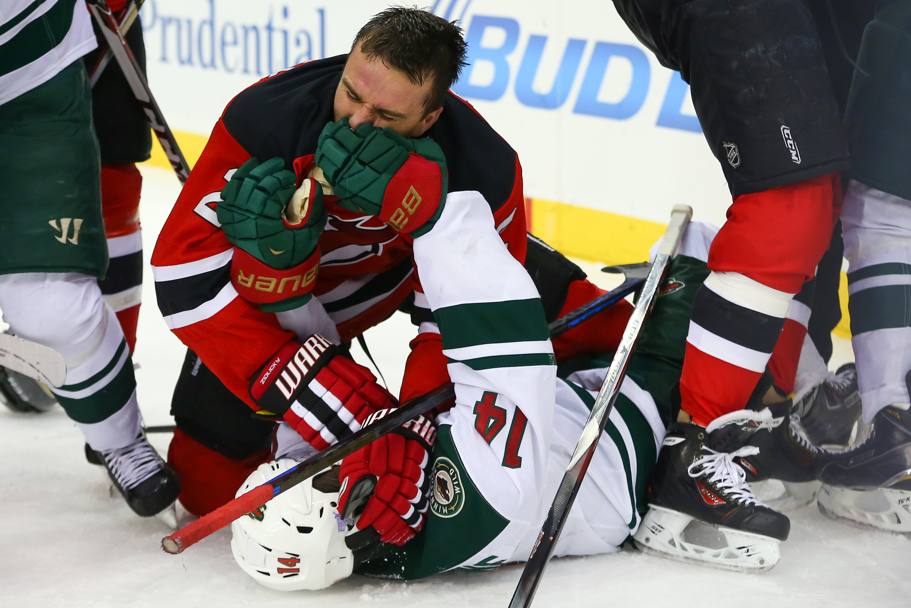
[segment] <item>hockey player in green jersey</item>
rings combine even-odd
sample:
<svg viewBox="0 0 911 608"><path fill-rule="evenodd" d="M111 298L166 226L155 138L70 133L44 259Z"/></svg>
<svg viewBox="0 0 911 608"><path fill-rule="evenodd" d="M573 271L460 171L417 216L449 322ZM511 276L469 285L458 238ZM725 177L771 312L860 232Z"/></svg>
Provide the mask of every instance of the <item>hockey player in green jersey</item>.
<svg viewBox="0 0 911 608"><path fill-rule="evenodd" d="M319 589L354 573L412 579L456 568L485 569L526 558L603 379L612 354L601 353L562 360L556 377L536 383L536 390L546 393L548 400L512 400L506 391L529 379L495 376L480 366L475 369L450 359L449 371L458 395L454 407L436 417L435 432L414 433L415 424L406 433L419 438L427 454L411 454L419 464L423 459L429 505L426 526L409 542L399 547L375 542L376 534L362 524L371 511L371 501L384 500L377 490L366 501L354 491L361 471L370 471L372 461L392 453L384 437L342 461L339 473L332 469L272 500L257 512L233 522L232 552L242 569L260 583L278 589ZM643 333L603 437L555 552L557 556L613 553L635 532L647 507L646 488L669 422L676 419L679 399L677 391L692 298L709 272L704 261L712 231L701 224L692 224ZM695 462L718 478L706 492L717 492L720 500L732 494L749 492L742 477L724 475L735 455L717 452L713 458ZM288 458L264 464L249 477L238 493L246 492L294 463ZM744 412L756 429L763 429L768 413ZM531 402L537 410L522 407Z"/></svg>
<svg viewBox="0 0 911 608"><path fill-rule="evenodd" d="M104 467L132 510L142 517L158 514L173 504L179 491L178 479L143 435L130 347L111 305L105 301L98 280L108 269L109 258L102 212L99 146L93 128L91 92L82 57L97 46L84 0L47 1L5 0L0 19L0 153L4 160L0 172L5 194L0 203L0 309L13 334L57 350L67 363L63 385L52 388L54 396L85 437L87 456Z"/></svg>

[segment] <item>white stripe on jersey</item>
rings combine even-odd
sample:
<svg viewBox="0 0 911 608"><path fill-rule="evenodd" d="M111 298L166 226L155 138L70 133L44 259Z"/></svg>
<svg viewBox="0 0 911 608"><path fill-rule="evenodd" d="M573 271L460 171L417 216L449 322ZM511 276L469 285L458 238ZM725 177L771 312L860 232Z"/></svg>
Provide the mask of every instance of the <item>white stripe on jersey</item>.
<svg viewBox="0 0 911 608"><path fill-rule="evenodd" d="M198 260L180 264L164 266L152 266L154 278L156 282L162 282L186 278L206 273L221 268L230 263L233 257L233 248Z"/></svg>
<svg viewBox="0 0 911 608"><path fill-rule="evenodd" d="M201 304L195 308L177 313L164 317L164 319L169 328L173 330L188 326L212 317L229 305L238 295L235 289L231 283L226 283L214 298Z"/></svg>

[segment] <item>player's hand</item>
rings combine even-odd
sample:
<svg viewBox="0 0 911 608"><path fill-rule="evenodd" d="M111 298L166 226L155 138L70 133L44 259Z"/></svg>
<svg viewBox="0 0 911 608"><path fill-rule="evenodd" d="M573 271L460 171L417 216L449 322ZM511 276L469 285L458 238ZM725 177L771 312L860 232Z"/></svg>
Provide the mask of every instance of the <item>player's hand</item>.
<svg viewBox="0 0 911 608"><path fill-rule="evenodd" d="M356 527L361 531L371 526L378 533L382 542L400 546L415 536L423 527L429 502L430 479L426 472L436 433L434 422L423 416L418 416L394 432L383 436L345 458L340 468L341 491L339 499L339 512L345 513L350 499L359 501L364 483L374 484L372 493L359 513L354 513ZM388 412L376 412L367 423L384 417Z"/></svg>
<svg viewBox="0 0 911 608"><path fill-rule="evenodd" d="M395 407L395 399L376 380L369 370L340 353L337 347L318 334L314 334L301 343L290 342L269 359L253 378L250 387L250 395L262 411L283 420L298 432L306 442L318 451L324 450L342 438L359 430L367 417L375 411Z"/></svg>
<svg viewBox="0 0 911 608"><path fill-rule="evenodd" d="M441 214L448 188L448 176L445 156L439 145L430 138L406 138L389 129L379 129L365 123L351 131L346 117L338 121L327 124L319 136L315 159L345 207L378 217L399 232L417 237L430 230Z"/></svg>
<svg viewBox="0 0 911 608"><path fill-rule="evenodd" d="M286 310L303 304L310 296L315 280L319 258L317 244L325 226L326 216L321 187L315 179L305 178L297 188L295 174L284 167L284 161L277 157L261 163L252 157L237 170L222 191L222 199L217 208L217 215L224 234L236 248L232 264L232 282L240 295L270 311Z"/></svg>

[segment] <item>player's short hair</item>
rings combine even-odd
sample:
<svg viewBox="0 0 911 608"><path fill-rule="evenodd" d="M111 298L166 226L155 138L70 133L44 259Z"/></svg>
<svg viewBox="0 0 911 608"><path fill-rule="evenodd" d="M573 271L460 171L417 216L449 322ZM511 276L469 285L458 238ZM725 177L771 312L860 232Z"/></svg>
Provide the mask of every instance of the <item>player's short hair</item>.
<svg viewBox="0 0 911 608"><path fill-rule="evenodd" d="M426 112L430 112L441 106L449 89L456 80L465 62L466 44L459 26L425 10L397 6L389 8L375 15L358 32L352 45L352 49L360 44L361 51L370 58L378 58L386 65L404 72L412 83L422 85L427 78L432 78L432 88L424 104Z"/></svg>

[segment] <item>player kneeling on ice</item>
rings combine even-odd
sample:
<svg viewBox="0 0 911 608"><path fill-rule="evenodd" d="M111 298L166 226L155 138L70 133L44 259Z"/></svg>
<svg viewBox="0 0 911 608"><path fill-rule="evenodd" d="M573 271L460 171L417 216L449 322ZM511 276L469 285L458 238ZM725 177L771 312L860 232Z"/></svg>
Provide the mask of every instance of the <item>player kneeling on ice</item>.
<svg viewBox="0 0 911 608"><path fill-rule="evenodd" d="M355 573L409 579L418 578L457 568L486 569L527 559L573 447L578 439L610 361L610 354L585 354L564 360L557 375L555 367L542 361L508 370L450 359L448 370L455 386L456 402L449 410L436 414L432 433L429 419L418 419L345 458L338 467L294 487L232 524L234 556L244 571L263 584L278 589L319 589ZM677 417L676 395L692 299L708 272L703 260L710 231L696 224L690 228L642 334L617 401L554 554L562 556L614 553L639 527L647 507L646 491L668 424ZM694 457L693 466L712 470L714 488L726 499L749 501L740 510L760 509L732 461L742 443L730 443L732 454L719 451ZM295 464L281 459L261 466L238 491L238 496ZM741 549L750 555L758 550L771 566L778 557L774 530ZM757 422L771 417L750 412Z"/></svg>

